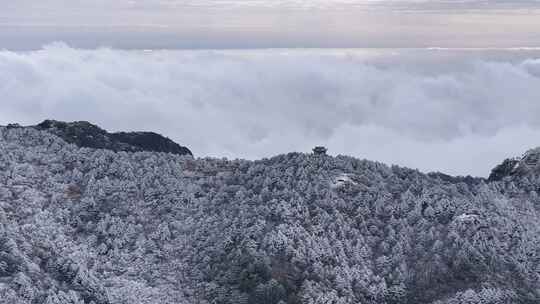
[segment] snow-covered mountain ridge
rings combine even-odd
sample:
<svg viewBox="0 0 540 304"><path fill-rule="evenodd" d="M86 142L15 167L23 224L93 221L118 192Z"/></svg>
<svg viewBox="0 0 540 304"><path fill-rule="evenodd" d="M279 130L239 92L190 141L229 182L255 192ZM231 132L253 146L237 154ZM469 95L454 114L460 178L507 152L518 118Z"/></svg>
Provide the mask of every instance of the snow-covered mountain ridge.
<svg viewBox="0 0 540 304"><path fill-rule="evenodd" d="M507 176L498 181L449 177L350 157L290 153L256 161L214 159L145 151L130 152L80 147L46 131L30 128L0 127L0 303L261 303L265 304L398 303L452 304L457 303L540 303L540 273L539 176L535 174Z"/></svg>

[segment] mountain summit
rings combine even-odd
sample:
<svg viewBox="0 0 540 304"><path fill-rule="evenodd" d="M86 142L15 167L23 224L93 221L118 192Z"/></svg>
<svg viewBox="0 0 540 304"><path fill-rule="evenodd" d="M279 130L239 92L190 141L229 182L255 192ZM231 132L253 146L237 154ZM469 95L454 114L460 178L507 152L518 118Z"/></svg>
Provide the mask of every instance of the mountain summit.
<svg viewBox="0 0 540 304"><path fill-rule="evenodd" d="M105 149L116 151L138 152L141 151L162 152L180 155L192 155L192 153L188 148L181 146L168 138L153 132L122 132L110 133L93 124L85 121L67 122L52 120L46 120L41 123L33 127L39 130L43 130L58 136L67 142L82 147Z"/></svg>

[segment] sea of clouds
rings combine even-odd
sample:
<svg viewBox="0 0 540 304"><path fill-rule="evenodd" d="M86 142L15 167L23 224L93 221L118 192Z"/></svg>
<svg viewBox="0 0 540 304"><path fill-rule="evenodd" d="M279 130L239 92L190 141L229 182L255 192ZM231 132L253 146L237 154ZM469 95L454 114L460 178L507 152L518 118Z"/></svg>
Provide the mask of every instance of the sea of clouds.
<svg viewBox="0 0 540 304"><path fill-rule="evenodd" d="M159 132L188 147L199 157L208 156L257 159L291 151L309 151L314 145L326 145L332 154L344 154L431 171L437 170L452 174L487 176L491 168L506 157L519 155L526 150L540 145L540 59L540 50L453 50L431 49L395 50L253 50L231 51L130 51L109 49L79 50L58 42L33 52L0 51L0 124L15 122L33 124L47 118L71 121L88 120L110 130L149 130Z"/></svg>

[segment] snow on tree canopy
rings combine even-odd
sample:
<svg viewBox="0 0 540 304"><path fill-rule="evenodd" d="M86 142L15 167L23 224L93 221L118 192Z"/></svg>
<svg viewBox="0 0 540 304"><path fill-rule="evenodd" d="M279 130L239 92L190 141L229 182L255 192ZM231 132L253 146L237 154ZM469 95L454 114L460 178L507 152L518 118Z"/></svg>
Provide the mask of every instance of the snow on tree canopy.
<svg viewBox="0 0 540 304"><path fill-rule="evenodd" d="M540 271L539 176L535 170L493 181L452 177L442 174L425 174L415 170L343 156L316 157L311 154L291 153L257 161L214 159L145 151L131 152L78 147L49 132L32 128L0 127L0 303L110 304L235 303L290 304L356 303L369 304L540 303ZM344 187L334 188L334 182L343 183ZM478 216L478 221L466 222Z"/></svg>

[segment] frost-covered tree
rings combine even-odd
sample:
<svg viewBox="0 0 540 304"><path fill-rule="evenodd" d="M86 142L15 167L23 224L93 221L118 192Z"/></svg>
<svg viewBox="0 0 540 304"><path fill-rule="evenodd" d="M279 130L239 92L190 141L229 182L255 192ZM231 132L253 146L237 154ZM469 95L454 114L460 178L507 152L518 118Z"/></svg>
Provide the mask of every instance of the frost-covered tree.
<svg viewBox="0 0 540 304"><path fill-rule="evenodd" d="M0 303L108 304L127 303L266 303L273 304L380 303L471 304L536 303L540 302L540 199L538 193L540 182L540 165L527 160L527 168L493 181L434 174L343 156L336 157L291 153L257 161L214 159L149 152L117 152L76 147L49 133L28 128L0 128Z"/></svg>

